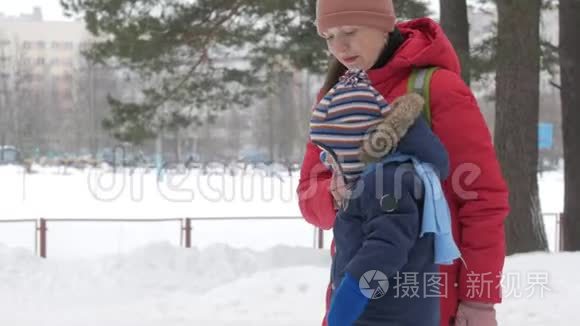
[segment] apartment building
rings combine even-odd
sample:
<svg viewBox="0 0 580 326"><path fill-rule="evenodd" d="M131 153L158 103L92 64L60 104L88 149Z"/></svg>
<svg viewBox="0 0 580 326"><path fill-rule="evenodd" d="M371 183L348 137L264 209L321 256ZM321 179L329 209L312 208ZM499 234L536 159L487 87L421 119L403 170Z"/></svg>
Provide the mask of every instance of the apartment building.
<svg viewBox="0 0 580 326"><path fill-rule="evenodd" d="M64 110L72 110L74 106L73 95L73 76L75 68L80 59L80 51L85 45L90 36L81 21L70 22L60 21L44 21L41 8L33 8L32 14L25 14L18 16L7 16L0 13L0 83L7 85L13 85L18 82L20 87L29 87L33 89L41 84L45 85L48 77L57 93L57 106Z"/></svg>

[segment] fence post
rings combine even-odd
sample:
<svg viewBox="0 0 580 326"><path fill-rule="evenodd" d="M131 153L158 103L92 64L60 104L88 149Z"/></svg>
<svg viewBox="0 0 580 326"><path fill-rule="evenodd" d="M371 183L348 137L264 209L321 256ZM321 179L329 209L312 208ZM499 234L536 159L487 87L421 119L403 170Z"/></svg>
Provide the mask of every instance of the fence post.
<svg viewBox="0 0 580 326"><path fill-rule="evenodd" d="M566 221L565 217L563 213L561 213L557 216L559 216L559 222L560 220L559 227L559 231L558 229L559 235L559 251L562 252L566 250L566 237L565 233Z"/></svg>
<svg viewBox="0 0 580 326"><path fill-rule="evenodd" d="M191 248L191 229L192 231L191 222L191 218L186 218L185 221L185 225L184 229L185 233L185 247L187 248Z"/></svg>
<svg viewBox="0 0 580 326"><path fill-rule="evenodd" d="M39 227L37 231L38 231L39 235L39 243L40 257L45 258L47 257L47 226L46 219L42 218L41 218L39 222Z"/></svg>
<svg viewBox="0 0 580 326"><path fill-rule="evenodd" d="M318 249L324 249L324 230L321 228L319 228L318 231Z"/></svg>
<svg viewBox="0 0 580 326"><path fill-rule="evenodd" d="M554 236L554 252L559 252L561 251L560 244L560 214L558 213L557 212L554 216L555 221Z"/></svg>

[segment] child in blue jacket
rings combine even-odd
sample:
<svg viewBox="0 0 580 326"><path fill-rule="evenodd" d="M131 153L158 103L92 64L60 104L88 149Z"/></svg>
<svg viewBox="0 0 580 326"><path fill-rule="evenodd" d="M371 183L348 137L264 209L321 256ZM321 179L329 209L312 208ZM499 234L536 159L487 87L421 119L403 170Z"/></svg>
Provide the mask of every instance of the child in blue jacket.
<svg viewBox="0 0 580 326"><path fill-rule="evenodd" d="M331 272L332 287L331 306L327 317L329 326L348 325L439 326L439 300L446 290L439 287L438 264L449 264L460 255L452 237L449 211L440 183L449 174L449 162L446 150L422 116L424 100L417 94L408 94L389 104L371 85L365 72L356 70L347 72L336 86L322 99L313 112L310 124L310 137L322 150L321 160L336 174L343 176L349 194L338 211L333 231L336 249Z"/></svg>

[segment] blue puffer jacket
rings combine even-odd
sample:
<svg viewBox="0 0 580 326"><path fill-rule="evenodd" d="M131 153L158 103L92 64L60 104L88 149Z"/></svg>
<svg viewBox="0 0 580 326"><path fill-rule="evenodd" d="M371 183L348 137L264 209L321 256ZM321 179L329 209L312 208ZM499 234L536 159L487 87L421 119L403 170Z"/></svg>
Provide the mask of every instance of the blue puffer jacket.
<svg viewBox="0 0 580 326"><path fill-rule="evenodd" d="M438 266L434 262L434 237L431 233L420 237L422 215L424 186L416 174L412 163L376 163L362 175L353 188L353 193L345 208L339 211L333 228L336 250L332 265L332 288L337 289L346 274L357 282L364 276L373 276L368 271L378 271L387 276L388 284L385 289L385 282L378 282L376 278L369 283L369 289L377 288L380 283L386 293L379 298L370 300L355 325L398 326L410 325L415 326L439 326L439 301L442 294L437 284ZM443 180L447 178L449 167L448 155L444 147L428 126L424 119L419 118L408 131L397 146L397 152L412 156L422 162L431 164Z"/></svg>

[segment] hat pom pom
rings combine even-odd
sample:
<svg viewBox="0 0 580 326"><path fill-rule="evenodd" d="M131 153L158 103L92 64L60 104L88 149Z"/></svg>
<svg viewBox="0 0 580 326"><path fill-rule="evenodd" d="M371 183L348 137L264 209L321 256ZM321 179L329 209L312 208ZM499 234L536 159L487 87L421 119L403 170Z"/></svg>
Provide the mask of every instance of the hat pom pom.
<svg viewBox="0 0 580 326"><path fill-rule="evenodd" d="M339 82L343 85L352 87L357 85L360 83L370 84L369 78L365 71L358 69L351 69L346 72L341 78L340 76Z"/></svg>

